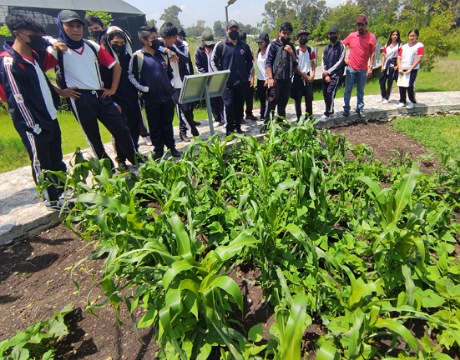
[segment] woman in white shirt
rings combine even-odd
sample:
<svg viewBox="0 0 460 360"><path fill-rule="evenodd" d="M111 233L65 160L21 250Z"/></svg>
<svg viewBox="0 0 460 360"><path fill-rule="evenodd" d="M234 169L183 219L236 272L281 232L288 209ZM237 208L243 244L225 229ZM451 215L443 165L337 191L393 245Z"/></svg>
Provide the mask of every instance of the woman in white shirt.
<svg viewBox="0 0 460 360"><path fill-rule="evenodd" d="M267 55L267 48L269 44L269 37L267 33L262 33L256 41L259 48L257 52L257 67L258 71L257 80L257 95L260 101L260 118L264 120L265 116L267 99L267 83L265 66L265 62Z"/></svg>
<svg viewBox="0 0 460 360"><path fill-rule="evenodd" d="M424 45L420 42L418 42L419 33L418 29L411 29L408 34L409 42L401 47L398 53L397 64L400 77L404 76L409 78L407 86L402 86L399 84L400 97L398 107L402 107L413 108L416 102L415 95L415 83L418 71L421 65L422 57L424 53ZM408 94L409 100L406 105L406 93Z"/></svg>
<svg viewBox="0 0 460 360"><path fill-rule="evenodd" d="M398 75L396 62L397 60L398 52L402 45L400 34L399 30L396 29L391 32L387 42L382 52L382 61L381 74L379 80L381 92L382 102L384 104L388 103L391 93L393 81L396 80Z"/></svg>

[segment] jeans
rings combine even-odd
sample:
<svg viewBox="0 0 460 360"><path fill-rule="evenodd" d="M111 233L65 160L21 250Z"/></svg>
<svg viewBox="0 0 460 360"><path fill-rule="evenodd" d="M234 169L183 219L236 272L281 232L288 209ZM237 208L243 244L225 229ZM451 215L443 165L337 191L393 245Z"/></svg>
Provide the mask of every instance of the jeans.
<svg viewBox="0 0 460 360"><path fill-rule="evenodd" d="M364 107L364 88L366 81L366 74L367 70L355 70L347 66L346 71L345 85L344 102L344 112L350 112L350 101L352 89L356 81L357 87L357 106L356 111L361 111Z"/></svg>

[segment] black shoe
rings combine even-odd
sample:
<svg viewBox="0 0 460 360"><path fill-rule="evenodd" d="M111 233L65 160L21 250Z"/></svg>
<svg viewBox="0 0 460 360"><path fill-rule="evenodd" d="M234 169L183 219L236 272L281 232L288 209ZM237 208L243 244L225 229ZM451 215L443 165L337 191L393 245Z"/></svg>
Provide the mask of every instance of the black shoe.
<svg viewBox="0 0 460 360"><path fill-rule="evenodd" d="M245 119L247 120L251 120L256 121L259 119L255 116L253 115L247 115Z"/></svg>
<svg viewBox="0 0 460 360"><path fill-rule="evenodd" d="M240 127L236 127L238 128L235 128L235 132L239 134L244 134L244 133Z"/></svg>
<svg viewBox="0 0 460 360"><path fill-rule="evenodd" d="M268 128L269 127L265 124L261 127L260 132L262 134L263 134L267 132Z"/></svg>
<svg viewBox="0 0 460 360"><path fill-rule="evenodd" d="M158 160L162 158L163 157L163 153L162 152L158 152L154 151L153 154L153 158L154 160Z"/></svg>
<svg viewBox="0 0 460 360"><path fill-rule="evenodd" d="M245 124L247 122L243 119L241 119L240 122L241 124Z"/></svg>
<svg viewBox="0 0 460 360"><path fill-rule="evenodd" d="M226 136L229 136L234 133L234 130L228 130L227 128L226 132Z"/></svg>
<svg viewBox="0 0 460 360"><path fill-rule="evenodd" d="M120 172L126 172L128 171L128 167L126 163L127 162L121 161L117 163L117 170Z"/></svg>
<svg viewBox="0 0 460 360"><path fill-rule="evenodd" d="M195 121L193 121L194 125L196 126L200 126L201 124L201 122Z"/></svg>
<svg viewBox="0 0 460 360"><path fill-rule="evenodd" d="M173 157L178 158L182 156L182 152L178 151L176 148L172 148L171 150L170 148L170 152Z"/></svg>
<svg viewBox="0 0 460 360"><path fill-rule="evenodd" d="M185 142L190 142L191 140L187 135L185 131L180 131L180 139Z"/></svg>
<svg viewBox="0 0 460 360"><path fill-rule="evenodd" d="M348 111L344 111L343 114L344 117L348 117L350 114L350 112Z"/></svg>

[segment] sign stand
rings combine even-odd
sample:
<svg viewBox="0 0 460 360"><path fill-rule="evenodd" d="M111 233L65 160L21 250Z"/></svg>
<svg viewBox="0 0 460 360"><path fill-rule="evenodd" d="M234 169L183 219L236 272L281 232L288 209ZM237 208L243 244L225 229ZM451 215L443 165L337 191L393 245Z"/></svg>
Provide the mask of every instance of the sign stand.
<svg viewBox="0 0 460 360"><path fill-rule="evenodd" d="M187 75L184 77L183 86L180 93L178 103L183 104L198 101L205 99L207 109L210 132L211 136L214 134L214 130L210 98L222 96L226 84L230 74L230 70L226 70L210 73L191 75Z"/></svg>

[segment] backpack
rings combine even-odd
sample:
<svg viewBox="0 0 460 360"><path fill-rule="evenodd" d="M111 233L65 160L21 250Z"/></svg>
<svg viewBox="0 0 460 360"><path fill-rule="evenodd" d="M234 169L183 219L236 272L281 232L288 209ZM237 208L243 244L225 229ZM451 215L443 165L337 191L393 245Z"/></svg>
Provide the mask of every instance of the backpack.
<svg viewBox="0 0 460 360"><path fill-rule="evenodd" d="M64 63L63 58L63 54L61 51L57 51L58 61L58 67L57 65L55 69L56 77L56 82L61 89L66 89L67 85L65 80ZM96 49L92 43L86 39L83 39L84 44L88 45L89 48L94 52L96 69L99 77L100 79L100 71L99 67L97 50Z"/></svg>
<svg viewBox="0 0 460 360"><path fill-rule="evenodd" d="M276 55L275 59L273 63L272 71L274 79L279 80L290 80L292 76L292 65L291 56L288 52L284 50L284 45L281 45ZM272 46L277 46L275 41Z"/></svg>
<svg viewBox="0 0 460 360"><path fill-rule="evenodd" d="M140 50L138 50L133 53L133 56L136 56L137 60L138 70L138 80L140 80L141 76L141 71L143 66L144 60L144 53ZM169 59L167 55L162 53L161 54L166 64L166 67L170 66L169 65Z"/></svg>

